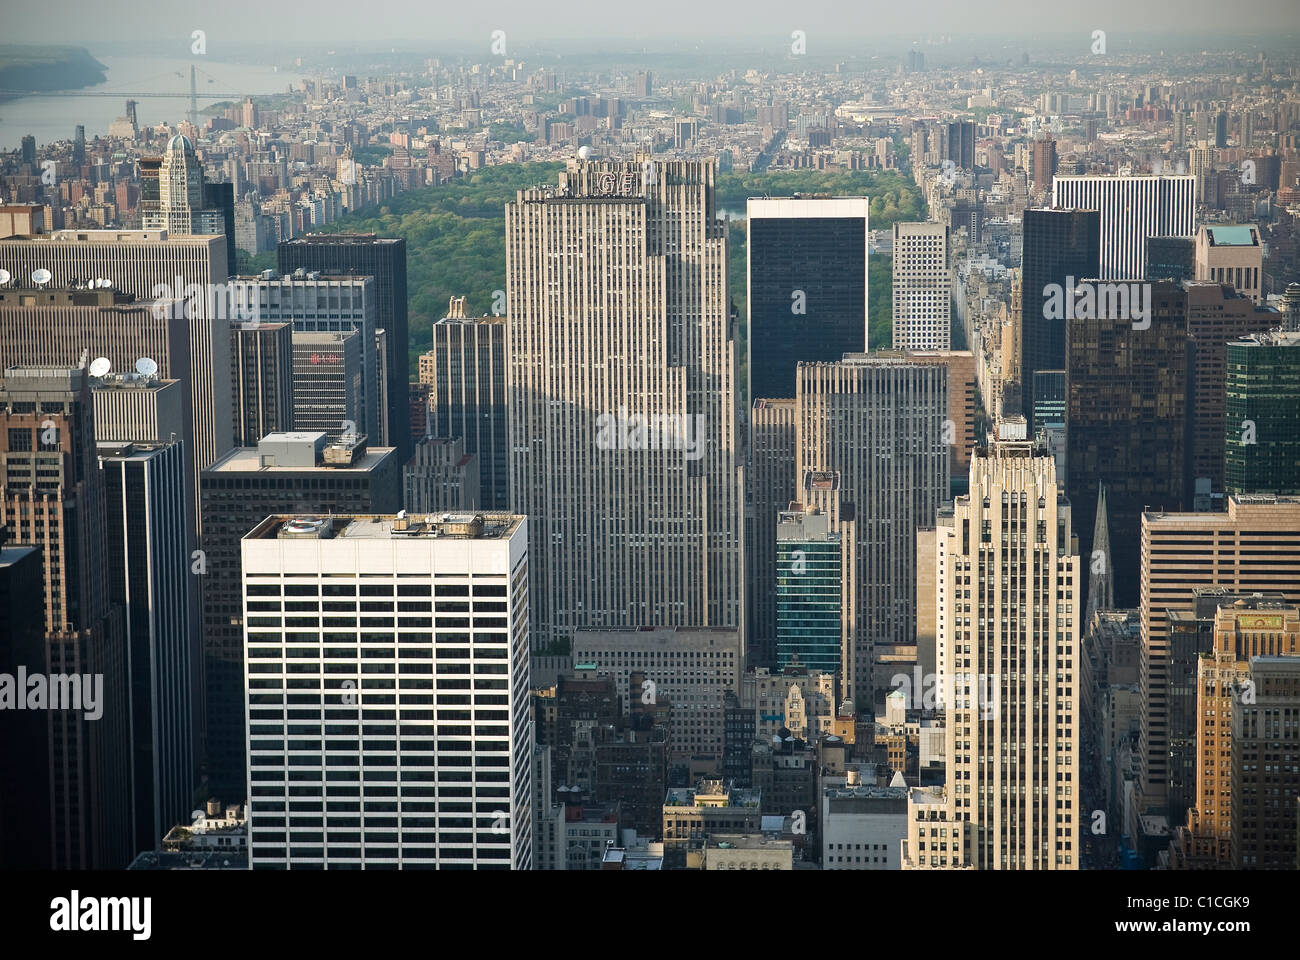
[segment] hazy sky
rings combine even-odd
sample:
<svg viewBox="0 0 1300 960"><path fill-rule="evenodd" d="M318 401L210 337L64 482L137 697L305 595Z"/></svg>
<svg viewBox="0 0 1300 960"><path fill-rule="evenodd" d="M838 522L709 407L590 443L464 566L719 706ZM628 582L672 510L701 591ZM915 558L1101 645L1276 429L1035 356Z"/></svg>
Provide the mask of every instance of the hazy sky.
<svg viewBox="0 0 1300 960"><path fill-rule="evenodd" d="M304 45L423 47L451 52L481 45L486 56L493 30L504 30L513 49L602 39L619 40L625 45L694 49L751 39L786 45L792 29L807 32L807 53L886 35L1013 34L1107 31L1113 46L1123 34L1162 32L1293 32L1300 28L1300 2L1293 0L1045 0L993 0L984 3L959 0L838 0L495 0L294 0L47 0L33 5L11 6L5 20L5 39L20 42L96 44L138 41L164 55L188 54L192 30L206 30L209 56L217 57L222 44L273 43L287 54Z"/></svg>

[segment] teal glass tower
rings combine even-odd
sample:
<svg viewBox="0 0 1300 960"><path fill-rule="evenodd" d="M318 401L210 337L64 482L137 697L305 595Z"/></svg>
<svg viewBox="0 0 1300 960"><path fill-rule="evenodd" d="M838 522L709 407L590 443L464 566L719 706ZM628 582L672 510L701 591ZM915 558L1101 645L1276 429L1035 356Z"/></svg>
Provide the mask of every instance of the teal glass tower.
<svg viewBox="0 0 1300 960"><path fill-rule="evenodd" d="M841 554L839 534L830 531L828 515L819 511L806 510L798 504L791 504L791 509L779 512L777 527L776 638L778 670L796 664L812 671L839 672L841 664Z"/></svg>

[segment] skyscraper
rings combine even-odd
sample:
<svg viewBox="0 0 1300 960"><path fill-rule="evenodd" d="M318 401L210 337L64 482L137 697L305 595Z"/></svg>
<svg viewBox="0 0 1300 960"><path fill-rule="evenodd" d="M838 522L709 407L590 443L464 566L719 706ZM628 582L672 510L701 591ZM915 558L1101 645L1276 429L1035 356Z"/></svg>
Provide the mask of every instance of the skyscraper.
<svg viewBox="0 0 1300 960"><path fill-rule="evenodd" d="M838 534L831 532L827 514L802 509L800 505L779 514L776 530L776 666L779 670L796 664L810 670L834 673L839 670L842 659L841 598L841 549Z"/></svg>
<svg viewBox="0 0 1300 960"><path fill-rule="evenodd" d="M1231 742L1232 769L1230 780L1231 867L1235 870L1253 869L1295 870L1300 843L1297 837L1297 808L1300 797L1300 748L1295 737L1285 736L1300 721L1300 656L1256 656L1250 658L1246 682L1233 692Z"/></svg>
<svg viewBox="0 0 1300 960"><path fill-rule="evenodd" d="M481 486L477 501L482 509L505 509L508 503L509 477L507 453L506 338L506 319L497 317L466 318L464 311L464 298L453 298L447 315L432 326L433 348L419 357L419 380L429 388L429 432L431 436L463 439L465 453L476 455Z"/></svg>
<svg viewBox="0 0 1300 960"><path fill-rule="evenodd" d="M285 322L291 324L295 340L301 334L346 334L355 330L357 337L353 344L360 352L361 381L354 390L357 415L349 417L357 422L357 431L365 434L374 445L386 446L385 385L383 374L391 358L380 355L379 335L388 333L379 326L377 279L368 276L322 275L314 270L299 268L282 276L268 270L255 277L240 277L237 281L249 300L256 303L255 317L262 322ZM409 412L404 408L405 422L409 422Z"/></svg>
<svg viewBox="0 0 1300 960"><path fill-rule="evenodd" d="M1162 808L1167 804L1170 748L1169 722L1171 691L1169 611L1194 611L1196 588L1218 586L1237 593L1279 593L1288 604L1300 604L1300 497L1228 496L1226 513L1142 513L1140 597L1141 625L1139 779L1140 809Z"/></svg>
<svg viewBox="0 0 1300 960"><path fill-rule="evenodd" d="M1067 362L1066 437L1069 497L1077 524L1080 553L1092 567L1100 562L1113 567L1115 601L1121 609L1136 605L1141 513L1149 509L1180 510L1184 501L1184 459L1186 420L1186 296L1182 288L1166 282L1150 283L1149 317L1120 316L1121 310L1089 311L1113 314L1105 317L1076 317L1070 320ZM1092 539L1099 484L1105 484L1111 555L1095 554Z"/></svg>
<svg viewBox="0 0 1300 960"><path fill-rule="evenodd" d="M503 514L458 514L425 523L403 515L270 516L241 540L246 664L242 677L249 720L247 744L252 781L249 802L249 860L253 869L532 869L531 832L533 729L529 719L528 538L526 517ZM280 673L286 655L300 668L288 679ZM322 748L304 756L300 738L311 738ZM368 735L384 727L392 732L387 740ZM296 611L282 625L280 606Z"/></svg>
<svg viewBox="0 0 1300 960"><path fill-rule="evenodd" d="M106 553L110 598L122 608L126 648L130 667L130 692L133 853L154 848L171 826L188 820L196 781L196 695L199 691L197 663L198 646L189 543L191 524L185 496L185 457L179 440L152 443L99 443L99 467L104 479L107 522Z"/></svg>
<svg viewBox="0 0 1300 960"><path fill-rule="evenodd" d="M1247 814L1257 829L1260 812L1271 807L1277 776L1268 776L1264 792L1234 797L1233 770L1239 766L1255 774L1261 746L1266 752L1285 727L1274 720L1275 732L1260 737L1259 720L1288 714L1296 707L1297 688L1288 689L1290 703L1277 713L1258 715L1254 708L1265 706L1277 711L1277 689L1243 691L1247 685L1253 686L1252 669L1261 659L1291 660L1293 674L1300 669L1300 613L1294 605L1255 598L1240 598L1216 611L1213 621L1212 648L1197 659L1196 790L1194 807L1188 812L1187 825L1176 834L1171 865L1183 868L1226 869L1233 865L1233 838L1259 840L1252 831L1239 832L1231 814ZM1253 756L1243 757L1237 753L1246 744L1233 741L1246 730L1264 742L1253 744ZM1289 765L1278 770L1269 763L1264 773L1289 773ZM1288 841L1294 842L1295 821L1290 822ZM1294 794L1283 801L1287 810L1295 804ZM1260 693L1266 696L1266 704L1257 703Z"/></svg>
<svg viewBox="0 0 1300 960"><path fill-rule="evenodd" d="M1074 280L1097 275L1100 259L1100 220L1097 211L1079 210L1026 210L1023 219L1023 261L1021 289L1020 373L1024 413L1031 436L1038 427L1033 418L1034 403L1033 388L1035 371L1064 369L1066 356L1066 320L1048 317L1045 307L1053 289L1073 288Z"/></svg>
<svg viewBox="0 0 1300 960"><path fill-rule="evenodd" d="M864 352L868 347L868 278L869 198L750 198L747 202L747 278L749 399L793 397L796 365L799 361L836 361L845 353Z"/></svg>
<svg viewBox="0 0 1300 960"><path fill-rule="evenodd" d="M971 464L969 495L956 498L952 518L941 518L936 540L939 561L938 626L947 654L940 662L938 683L946 721L945 791L914 790L909 801L909 835L904 847L904 869L971 867L979 869L1073 870L1081 868L1080 694L1080 559L1074 547L1071 506L1056 482L1054 458L1029 440L992 438L988 447L977 450ZM929 820L943 821L943 841L918 827L932 810Z"/></svg>
<svg viewBox="0 0 1300 960"><path fill-rule="evenodd" d="M893 227L892 341L894 349L946 350L951 347L951 269L948 226L940 223L896 223Z"/></svg>
<svg viewBox="0 0 1300 960"><path fill-rule="evenodd" d="M387 443L398 450L398 456L404 461L411 453L407 393L410 371L408 348L406 241L402 238L381 238L371 234L309 234L280 243L276 250L280 273L290 273L301 267L307 271L356 277L374 276L377 300L376 327L385 331L387 339L386 418L389 428Z"/></svg>
<svg viewBox="0 0 1300 960"><path fill-rule="evenodd" d="M532 559L530 606L539 649L583 626L698 625L739 627L743 613L742 514L735 408L735 333L727 313L726 226L716 217L713 161L573 161L560 175L558 187L523 190L506 210L511 482L511 508L529 516L538 550Z"/></svg>
<svg viewBox="0 0 1300 960"><path fill-rule="evenodd" d="M0 793L0 869L50 869L53 865L53 811L51 803L52 784L48 775L50 752L47 717L41 711L7 710L0 712L0 779L8 788ZM6 544L7 529L0 525L0 603L5 611L6 629L0 636L0 672L17 678L21 669L29 673L43 673L46 668L45 641L43 551L38 547Z"/></svg>
<svg viewBox="0 0 1300 960"><path fill-rule="evenodd" d="M1053 207L1059 209L1094 210L1100 212L1101 261L1099 278L1103 280L1135 280L1146 276L1146 240L1153 236L1191 236L1195 233L1196 178L1191 175L1130 176L1058 176L1053 179Z"/></svg>
<svg viewBox="0 0 1300 960"><path fill-rule="evenodd" d="M1263 248L1258 227L1248 224L1244 225L1202 225L1196 233L1194 259L1196 280L1210 281L1231 286L1239 293L1248 297L1256 304L1261 303L1261 275L1263 259Z"/></svg>
<svg viewBox="0 0 1300 960"><path fill-rule="evenodd" d="M105 278L118 290L147 301L155 315L182 317L188 330L189 364L185 373L165 366L162 358L153 356L163 377L187 380L193 401L194 425L192 451L195 475L231 449L230 339L229 324L238 309L231 306L226 252L220 236L169 237L165 231L62 231L46 236L0 240L0 265L18 277L28 277L42 267L52 272L51 286L67 286L74 280ZM141 353L119 359L105 350L119 372L129 371ZM48 328L51 341L58 337L58 325ZM77 357L90 343L77 343ZM113 324L105 324L103 333L112 333Z"/></svg>
<svg viewBox="0 0 1300 960"><path fill-rule="evenodd" d="M233 212L233 193L229 184L208 183L191 141L185 136L177 135L170 138L162 157L141 157L138 162L141 186L141 226L146 231L166 230L173 237L197 235L221 235L230 268L235 264L235 245Z"/></svg>
<svg viewBox="0 0 1300 960"><path fill-rule="evenodd" d="M1185 501L1187 509L1209 509L1216 504L1221 509L1224 490L1226 353L1228 342L1257 333L1265 333L1279 324L1280 315L1270 308L1256 307L1253 302L1222 283L1209 281L1185 282L1190 357L1188 374L1190 445L1187 458L1188 471L1185 483ZM1237 441L1242 439L1246 425L1239 420L1235 425Z"/></svg>
<svg viewBox="0 0 1300 960"><path fill-rule="evenodd" d="M778 513L797 497L795 474L795 399L759 399L752 401L750 415L749 499L746 507L745 556L747 575L747 628L746 649L749 666L774 667L776 662L776 530Z"/></svg>
<svg viewBox="0 0 1300 960"><path fill-rule="evenodd" d="M252 447L268 433L290 430L294 425L294 384L293 329L289 322L269 323L248 322L231 324L232 383L234 447Z"/></svg>
<svg viewBox="0 0 1300 960"><path fill-rule="evenodd" d="M1224 439L1225 489L1228 494L1273 494L1300 495L1300 333L1273 332L1253 335L1229 342L1226 348Z"/></svg>
<svg viewBox="0 0 1300 960"><path fill-rule="evenodd" d="M122 869L131 858L131 838L127 680L129 667L120 608L112 604L108 582L104 485L96 460L91 397L86 368L10 367L0 379L0 483L3 487L3 509L14 544L38 547L44 558L44 659L37 669L49 675L76 676L77 687L58 681L65 691L80 689L80 703L48 712L46 753L51 816L48 865L56 869Z"/></svg>
<svg viewBox="0 0 1300 960"><path fill-rule="evenodd" d="M360 333L352 332L313 333L293 332L294 392L293 429L297 432L323 431L333 439L346 435L365 435L363 426L365 419L362 407L363 359Z"/></svg>
<svg viewBox="0 0 1300 960"><path fill-rule="evenodd" d="M800 363L796 401L797 477L804 486L803 505L825 511L844 551L841 574L852 587L843 591L845 646L842 678L845 693L861 711L871 710L887 689L885 675L873 677L876 663L915 653L916 529L934 525L936 510L949 493L950 452L943 431L948 409L948 372L947 367L850 354L837 363ZM836 478L836 483L809 482L812 474Z"/></svg>
<svg viewBox="0 0 1300 960"><path fill-rule="evenodd" d="M946 124L946 147L944 159L953 161L958 168L969 172L975 169L975 139L976 125L974 120L955 120Z"/></svg>
<svg viewBox="0 0 1300 960"><path fill-rule="evenodd" d="M393 512L400 507L401 469L392 449L368 449L364 444L327 447L325 433L281 433L264 436L256 448L237 448L202 474L200 482L201 508L204 517L202 566L206 757L211 792L220 798L242 797L247 786L244 748L243 661L243 609L241 601L240 539L268 516L281 513L321 514Z"/></svg>

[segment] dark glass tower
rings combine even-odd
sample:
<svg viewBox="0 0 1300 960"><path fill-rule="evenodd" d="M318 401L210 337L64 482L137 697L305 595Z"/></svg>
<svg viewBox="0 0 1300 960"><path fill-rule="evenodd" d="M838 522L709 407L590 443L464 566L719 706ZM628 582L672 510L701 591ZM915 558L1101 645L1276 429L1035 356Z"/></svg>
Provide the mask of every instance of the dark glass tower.
<svg viewBox="0 0 1300 960"><path fill-rule="evenodd" d="M246 795L244 688L244 628L240 539L267 517L280 514L321 515L339 513L371 514L396 512L401 502L401 466L388 449L355 449L350 456L326 461L323 433L274 433L262 438L257 447L235 449L201 474L200 495L203 518L203 642L205 698L205 741L210 795L228 801ZM294 585L287 592L318 589Z"/></svg>
<svg viewBox="0 0 1300 960"><path fill-rule="evenodd" d="M1046 319L1044 306L1050 295L1043 292L1047 286L1056 284L1064 288L1070 276L1076 280L1098 276L1100 267L1100 214L1096 211L1031 209L1024 212L1021 299L1021 375L1023 406L1031 437L1037 425L1033 422L1034 400L1034 374L1040 370L1060 370L1065 368L1066 342L1066 320ZM1080 522L1079 529L1090 528L1090 523Z"/></svg>
<svg viewBox="0 0 1300 960"><path fill-rule="evenodd" d="M382 238L372 234L309 234L281 243L277 249L278 270L282 273L290 273L299 268L320 273L375 277L378 300L378 326L386 331L387 358L387 418L390 445L398 449L399 462L405 462L413 452L409 428L409 380L406 240L401 238Z"/></svg>
<svg viewBox="0 0 1300 960"><path fill-rule="evenodd" d="M1078 318L1068 321L1067 392L1067 492L1077 521L1074 528L1079 540L1079 555L1090 570L1105 562L1113 573L1115 605L1120 609L1138 606L1141 516L1144 510L1180 510L1183 503L1187 361L1186 292L1168 281L1151 284L1149 327L1126 317ZM1099 483L1105 486L1109 526L1110 556L1094 556L1092 544ZM1086 597L1081 597L1078 609L1086 609Z"/></svg>
<svg viewBox="0 0 1300 960"><path fill-rule="evenodd" d="M748 204L748 352L750 399L794 397L797 362L838 362L845 353L861 353L867 349L867 261L868 201L864 198L751 199Z"/></svg>

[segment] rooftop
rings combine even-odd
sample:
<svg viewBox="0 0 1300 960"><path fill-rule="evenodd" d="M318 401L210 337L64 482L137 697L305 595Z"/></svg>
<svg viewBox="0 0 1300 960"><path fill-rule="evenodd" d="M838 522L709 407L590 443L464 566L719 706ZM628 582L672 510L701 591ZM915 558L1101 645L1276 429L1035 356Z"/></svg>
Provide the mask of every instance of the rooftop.
<svg viewBox="0 0 1300 960"><path fill-rule="evenodd" d="M409 518L404 510L395 515L342 515L323 517L281 515L269 517L248 533L244 539L342 539L365 540L390 539L453 539L508 540L517 530L524 518L518 515L502 513L444 513Z"/></svg>

